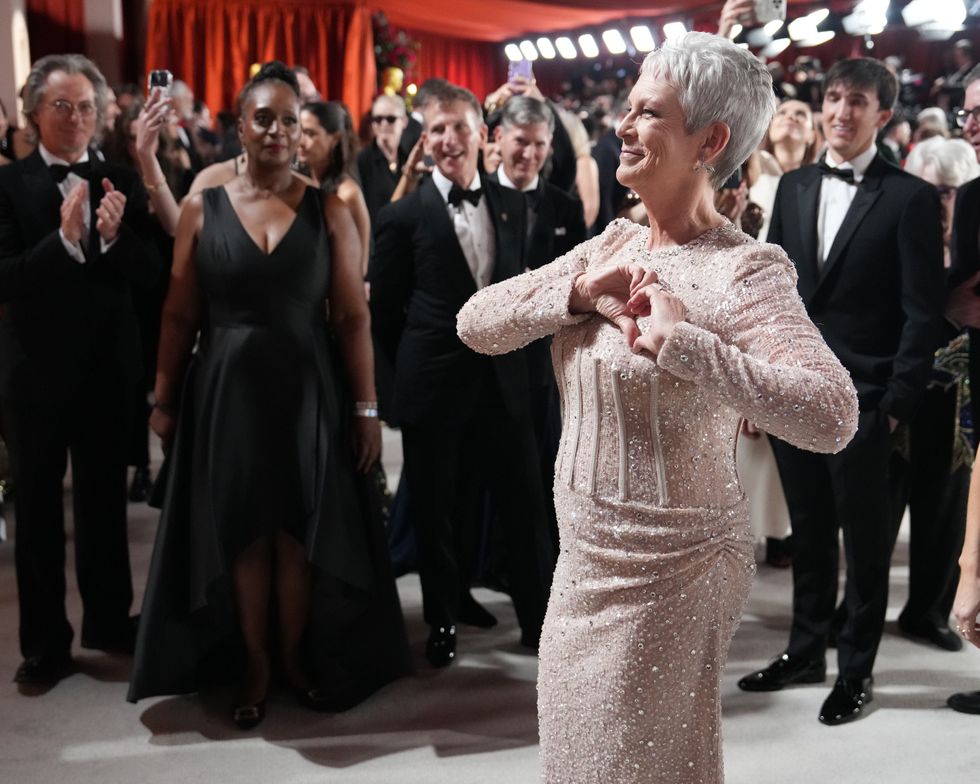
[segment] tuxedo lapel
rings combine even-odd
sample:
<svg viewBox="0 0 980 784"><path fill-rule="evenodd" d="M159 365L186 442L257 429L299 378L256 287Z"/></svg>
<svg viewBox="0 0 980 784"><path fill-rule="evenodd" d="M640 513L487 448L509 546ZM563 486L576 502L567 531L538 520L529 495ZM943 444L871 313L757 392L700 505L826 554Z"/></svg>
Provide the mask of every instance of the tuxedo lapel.
<svg viewBox="0 0 980 784"><path fill-rule="evenodd" d="M460 245L452 221L449 216L447 206L431 178L426 178L419 187L419 195L422 211L420 219L429 226L435 245L435 250L439 257L445 260L446 272L451 275L456 285L475 292L476 285L468 263Z"/></svg>
<svg viewBox="0 0 980 784"><path fill-rule="evenodd" d="M526 216L520 214L513 208L508 208L505 196L509 190L495 183L483 179L483 187L495 233L495 261L491 282L497 282L518 274L523 271L525 239L522 235L526 224ZM520 201L521 209L524 209L524 197L517 191L512 192ZM514 205L518 203L515 198Z"/></svg>
<svg viewBox="0 0 980 784"><path fill-rule="evenodd" d="M813 167L807 180L797 183L798 222L803 258L798 261L798 271L801 281L800 291L812 293L815 289L818 279L817 238L817 223L820 197L821 177L817 168Z"/></svg>
<svg viewBox="0 0 980 784"><path fill-rule="evenodd" d="M825 262L821 270L818 286L827 278L830 272L843 256L843 251L871 208L881 195L881 171L878 164L887 165L876 157L867 171L858 188L854 198L835 237Z"/></svg>
<svg viewBox="0 0 980 784"><path fill-rule="evenodd" d="M25 197L34 203L33 217L37 220L39 236L45 234L60 225L60 207L63 197L37 149L20 163L25 187Z"/></svg>

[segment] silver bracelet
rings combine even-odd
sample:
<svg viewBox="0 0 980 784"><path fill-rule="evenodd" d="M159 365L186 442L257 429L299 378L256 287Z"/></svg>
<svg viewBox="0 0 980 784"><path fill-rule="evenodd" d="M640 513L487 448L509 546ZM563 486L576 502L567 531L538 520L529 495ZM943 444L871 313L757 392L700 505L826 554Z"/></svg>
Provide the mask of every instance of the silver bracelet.
<svg viewBox="0 0 980 784"><path fill-rule="evenodd" d="M378 403L374 401L363 402L359 401L354 403L354 415L362 417L375 418L379 417Z"/></svg>

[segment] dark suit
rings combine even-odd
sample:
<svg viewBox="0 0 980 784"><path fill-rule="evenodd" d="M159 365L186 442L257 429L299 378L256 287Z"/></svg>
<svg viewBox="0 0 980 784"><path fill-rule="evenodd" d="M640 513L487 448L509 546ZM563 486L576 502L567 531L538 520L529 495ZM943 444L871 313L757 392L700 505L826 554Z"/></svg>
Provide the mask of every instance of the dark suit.
<svg viewBox="0 0 980 784"><path fill-rule="evenodd" d="M76 569L84 610L82 639L109 639L125 628L132 596L126 532L126 428L131 389L141 374L139 330L131 300L130 285L152 286L159 272L159 258L146 242L147 201L135 173L102 163L92 154L90 186L91 232L84 242L87 263L81 265L68 254L59 236L61 194L38 151L0 171L0 402L16 483L16 562L20 607L20 641L24 656L67 655L73 634L65 612L65 542L62 483L69 449L72 460ZM127 198L124 220L114 245L102 255L95 212L103 194L101 178L108 177Z"/></svg>
<svg viewBox="0 0 980 784"><path fill-rule="evenodd" d="M811 659L823 657L838 588L838 528L843 528L847 566L845 598L847 618L837 640L840 674L850 679L870 676L886 613L892 524L888 468L892 447L888 416L907 422L923 397L935 350L942 338L943 280L942 243L938 197L933 187L876 157L869 166L823 264L818 266L817 219L823 178L815 164L784 175L779 183L768 240L784 247L799 273L798 289L810 315L830 347L851 374L858 392L860 411L858 432L850 445L837 455L816 455L774 440L774 448L793 524L794 607L789 654Z"/></svg>
<svg viewBox="0 0 980 784"><path fill-rule="evenodd" d="M401 170L411 149L406 151L399 147L397 165L393 170L384 154L374 141L369 146L359 152L357 158L358 176L372 223L376 220L380 210L388 204L401 176Z"/></svg>
<svg viewBox="0 0 980 784"><path fill-rule="evenodd" d="M528 370L525 357L519 353L487 358L468 349L456 335L456 313L477 289L443 199L432 179L425 179L416 191L381 211L376 222L375 247L370 266L372 322L380 349L393 359L396 372L389 416L402 427L405 467L416 530L425 619L433 627L455 623L465 580L460 574L462 522L471 516L459 489L488 481L495 495L511 553L512 596L522 630L536 639L543 618L552 568L536 449L530 417ZM485 180L483 202L489 206L497 247L492 274L493 283L524 271L525 203L521 194Z"/></svg>

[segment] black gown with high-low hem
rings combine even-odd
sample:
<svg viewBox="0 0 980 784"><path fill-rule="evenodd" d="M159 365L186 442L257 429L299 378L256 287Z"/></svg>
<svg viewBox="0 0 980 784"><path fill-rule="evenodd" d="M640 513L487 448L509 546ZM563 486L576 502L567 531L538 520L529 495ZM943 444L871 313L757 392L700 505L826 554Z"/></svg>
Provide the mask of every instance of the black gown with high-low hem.
<svg viewBox="0 0 980 784"><path fill-rule="evenodd" d="M326 309L331 263L320 194L308 187L290 228L272 252L264 253L244 229L223 187L204 191L204 221L195 258L204 304L200 340L184 382L177 432L167 462L161 515L142 611L128 700L196 691L208 684L236 678L243 660L230 571L237 556L255 540L282 529L302 543L313 572L312 602L303 651L312 678L340 707L355 704L381 686L412 671L412 662L385 541L379 487L354 469L349 427L352 404L337 350L329 333Z"/></svg>

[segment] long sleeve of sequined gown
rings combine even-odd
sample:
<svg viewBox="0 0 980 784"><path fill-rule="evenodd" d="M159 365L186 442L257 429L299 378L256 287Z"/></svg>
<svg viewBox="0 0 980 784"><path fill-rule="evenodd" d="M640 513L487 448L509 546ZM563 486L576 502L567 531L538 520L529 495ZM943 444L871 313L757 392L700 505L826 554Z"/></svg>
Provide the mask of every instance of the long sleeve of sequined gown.
<svg viewBox="0 0 980 784"><path fill-rule="evenodd" d="M795 288L795 270L779 248L759 243L726 224L681 247L647 250L645 228L618 220L597 236L551 264L479 291L458 314L458 332L470 348L490 354L509 351L553 333L552 357L562 399L563 429L553 486L561 536L561 550L541 642L538 689L542 781L550 784L722 782L719 675L750 587L754 566L746 503L734 465L735 443L741 416L797 446L818 451L842 450L857 428L857 400L852 381L808 318ZM617 326L594 314L571 315L567 308L574 279L591 266L632 262L654 270L687 307L688 320L675 326L658 357L632 353Z"/></svg>

